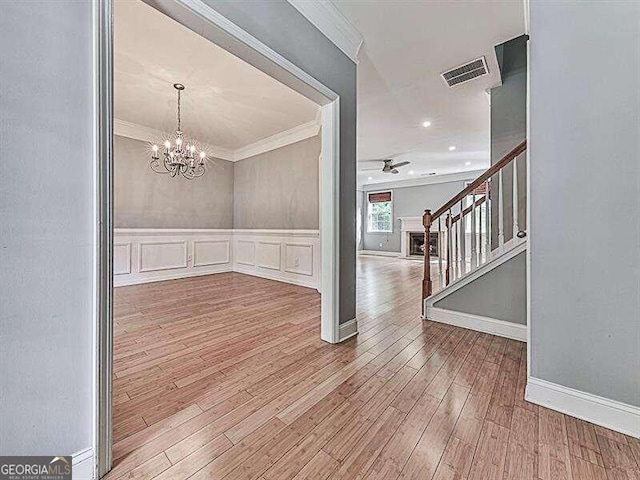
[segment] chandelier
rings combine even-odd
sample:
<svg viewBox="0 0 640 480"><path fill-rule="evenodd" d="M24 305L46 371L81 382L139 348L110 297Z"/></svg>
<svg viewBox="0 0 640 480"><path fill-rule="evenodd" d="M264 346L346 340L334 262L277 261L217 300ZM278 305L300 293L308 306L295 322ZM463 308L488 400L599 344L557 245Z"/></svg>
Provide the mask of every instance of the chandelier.
<svg viewBox="0 0 640 480"><path fill-rule="evenodd" d="M186 87L181 84L177 83L173 85L177 92L177 129L173 141L167 139L164 143L164 150L160 159L158 145L153 145L150 166L153 171L160 174L168 174L172 177L176 177L179 173L185 178L190 180L204 175L205 171L204 165L206 155L204 151L199 152L198 158L196 158L196 148L193 142L187 143L181 128L181 93Z"/></svg>

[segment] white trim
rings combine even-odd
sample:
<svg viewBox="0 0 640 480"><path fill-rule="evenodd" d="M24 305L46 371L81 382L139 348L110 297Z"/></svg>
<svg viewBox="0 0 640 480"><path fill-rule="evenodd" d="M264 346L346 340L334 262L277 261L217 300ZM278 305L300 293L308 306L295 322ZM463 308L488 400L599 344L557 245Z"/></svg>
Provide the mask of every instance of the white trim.
<svg viewBox="0 0 640 480"><path fill-rule="evenodd" d="M479 267L474 270L463 277L451 283L446 287L433 295L425 299L425 307L431 307L437 302L489 272L510 260L527 249L528 242L524 241L514 245L508 250Z"/></svg>
<svg viewBox="0 0 640 480"><path fill-rule="evenodd" d="M383 257L400 257L400 253L398 252L385 251L367 250L359 250L358 253L360 255L385 256Z"/></svg>
<svg viewBox="0 0 640 480"><path fill-rule="evenodd" d="M114 118L114 135L151 143L161 144L168 137L167 133L142 125ZM234 151L230 149L213 145L203 142L202 147L209 156L224 160L233 161Z"/></svg>
<svg viewBox="0 0 640 480"><path fill-rule="evenodd" d="M92 480L96 478L96 475L94 469L94 462L95 454L93 446L72 454L72 475L75 480Z"/></svg>
<svg viewBox="0 0 640 480"><path fill-rule="evenodd" d="M189 260L188 247L188 242L183 240L174 241L170 240L163 241L156 241L138 242L138 272L142 273L147 272L162 271L187 268ZM143 268L143 246L152 246L153 245L182 245L184 249L184 255L181 262L177 264Z"/></svg>
<svg viewBox="0 0 640 480"><path fill-rule="evenodd" d="M430 306L426 306L426 319L432 321L456 326L486 333L521 341L526 341L526 325L522 325L510 322L477 315L462 312L458 312Z"/></svg>
<svg viewBox="0 0 640 480"><path fill-rule="evenodd" d="M324 160L321 166L320 184L322 189L320 197L321 205L320 225L322 226L320 239L321 257L321 338L326 341L332 343L340 343L339 330L339 314L340 284L339 268L340 264L340 137L339 133L340 117L340 101L338 98L322 107L322 142L321 155Z"/></svg>
<svg viewBox="0 0 640 480"><path fill-rule="evenodd" d="M240 235L244 234L266 236L310 237L319 237L320 233L319 230L311 229L211 229L201 228L197 229L183 228L115 228L114 234L120 236L154 236L177 235L196 235L200 234L213 235Z"/></svg>
<svg viewBox="0 0 640 480"><path fill-rule="evenodd" d="M526 219L527 237L530 237L532 231L531 220L531 183L530 179L531 175L531 142L530 127L531 123L530 114L530 42L526 41L527 64L526 77L526 133L527 149L525 153L526 163ZM531 360L532 356L531 347L531 328L532 323L531 310L531 247L529 244L526 255L526 299L527 331L527 376L531 376ZM530 13L529 1L525 0L525 17L527 29L526 33L528 34Z"/></svg>
<svg viewBox="0 0 640 480"><path fill-rule="evenodd" d="M486 171L486 169L479 170L475 170L442 175L427 176L395 181L358 185L358 188L365 192L369 192L377 190L393 189L398 188L445 183L474 180Z"/></svg>
<svg viewBox="0 0 640 480"><path fill-rule="evenodd" d="M312 121L302 124L285 131L273 135L233 151L233 162L237 161L290 145L303 140L317 136L320 130L320 124L318 120L312 120Z"/></svg>
<svg viewBox="0 0 640 480"><path fill-rule="evenodd" d="M180 229L122 228L114 230L115 244L131 245L131 252L123 250L118 251L114 259L122 267L122 272L112 278L116 287L228 272L236 272L321 290L320 230L210 229ZM141 246L150 244L159 245L185 245L185 262L177 266L175 255L169 255L167 265L151 268L142 268ZM198 250L197 245L226 244L227 249L216 249L211 257L204 262L197 259ZM278 251L267 252L267 263L259 263L256 256L259 245L272 245L280 247ZM246 246L251 252L251 259L240 260L238 253L241 246Z"/></svg>
<svg viewBox="0 0 640 480"><path fill-rule="evenodd" d="M204 143L203 148L209 156L228 161L234 162L290 145L303 140L317 136L321 127L319 117L315 119L234 150L227 148ZM150 143L162 143L167 137L167 133L149 127L118 119L114 119L114 134L120 136Z"/></svg>
<svg viewBox="0 0 640 480"><path fill-rule="evenodd" d="M529 377L524 398L528 401L627 435L636 438L640 438L640 408L602 397L560 385L537 378Z"/></svg>
<svg viewBox="0 0 640 480"><path fill-rule="evenodd" d="M358 330L357 319L353 319L339 325L339 341L341 342L346 340L358 334Z"/></svg>
<svg viewBox="0 0 640 480"><path fill-rule="evenodd" d="M296 8L306 18L346 55L355 63L358 63L358 53L364 41L362 34L356 29L331 1L327 0L288 0L290 4Z"/></svg>

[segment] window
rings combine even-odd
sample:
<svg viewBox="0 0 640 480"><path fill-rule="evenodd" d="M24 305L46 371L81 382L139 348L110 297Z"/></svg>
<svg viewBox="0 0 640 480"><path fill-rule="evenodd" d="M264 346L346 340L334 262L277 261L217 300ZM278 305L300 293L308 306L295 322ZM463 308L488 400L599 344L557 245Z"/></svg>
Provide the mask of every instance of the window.
<svg viewBox="0 0 640 480"><path fill-rule="evenodd" d="M393 224L392 219L392 194L391 191L368 193L368 232L381 232L388 233L392 232L392 228Z"/></svg>

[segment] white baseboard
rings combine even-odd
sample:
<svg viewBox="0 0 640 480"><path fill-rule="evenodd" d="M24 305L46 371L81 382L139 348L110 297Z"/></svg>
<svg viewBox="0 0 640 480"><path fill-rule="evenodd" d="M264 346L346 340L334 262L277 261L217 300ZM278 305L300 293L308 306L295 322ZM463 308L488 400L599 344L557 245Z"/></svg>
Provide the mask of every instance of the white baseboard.
<svg viewBox="0 0 640 480"><path fill-rule="evenodd" d="M530 376L527 383L525 398L528 401L592 423L640 439L640 408L563 386Z"/></svg>
<svg viewBox="0 0 640 480"><path fill-rule="evenodd" d="M72 475L74 480L95 480L95 468L94 470L95 463L94 452L93 448L90 447L72 454Z"/></svg>
<svg viewBox="0 0 640 480"><path fill-rule="evenodd" d="M219 273L232 272L231 263L226 265L207 267L202 267L187 271L179 269L163 270L146 275L136 274L131 274L124 277L118 276L114 277L114 286L116 287L133 285L185 278L214 274Z"/></svg>
<svg viewBox="0 0 640 480"><path fill-rule="evenodd" d="M370 255L377 256L394 257L398 257L400 256L400 252L379 251L365 250L362 250L358 251L359 256L360 255Z"/></svg>
<svg viewBox="0 0 640 480"><path fill-rule="evenodd" d="M240 265L235 265L231 271L244 274L291 284L318 290L317 282L310 280L306 280L302 278L294 278L281 275L279 271L273 271L276 273L271 273L266 270L260 270Z"/></svg>
<svg viewBox="0 0 640 480"><path fill-rule="evenodd" d="M357 319L353 319L339 325L339 342L342 342L358 334Z"/></svg>
<svg viewBox="0 0 640 480"><path fill-rule="evenodd" d="M527 326L514 323L467 313L459 312L428 306L426 306L426 319L433 321L443 323L512 339L525 342L527 341Z"/></svg>

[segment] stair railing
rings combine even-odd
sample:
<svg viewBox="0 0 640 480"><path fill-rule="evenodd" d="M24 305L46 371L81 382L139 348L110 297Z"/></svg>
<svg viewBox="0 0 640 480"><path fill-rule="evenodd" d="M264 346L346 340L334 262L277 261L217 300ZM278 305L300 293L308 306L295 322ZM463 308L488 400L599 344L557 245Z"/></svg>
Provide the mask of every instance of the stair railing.
<svg viewBox="0 0 640 480"><path fill-rule="evenodd" d="M508 244L518 244L525 240L526 234L525 218L521 218L520 211L521 204L526 209L526 199L521 202L518 179L523 178L524 170L518 168L519 159L526 151L527 145L525 140L432 214L428 208L423 215L423 224L425 229L424 270L422 293L423 301L434 293L432 277L431 256L437 256L438 272L438 291L469 274L490 260L495 253L501 254ZM505 226L510 221L512 226L511 237L505 243ZM511 195L511 209L505 209L505 198ZM431 243L432 230L437 227L435 246ZM510 192L505 192L510 181ZM497 232L493 226L497 221ZM494 213L494 202L497 208Z"/></svg>

